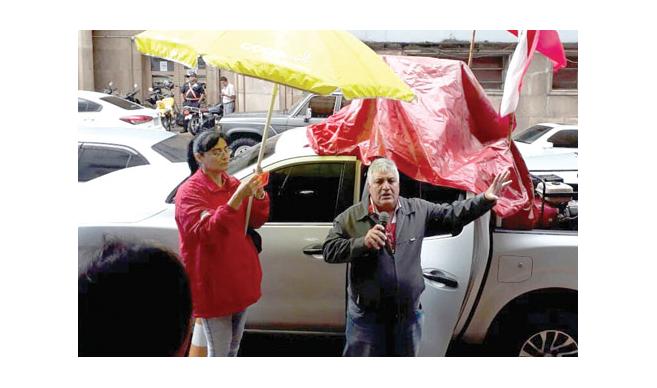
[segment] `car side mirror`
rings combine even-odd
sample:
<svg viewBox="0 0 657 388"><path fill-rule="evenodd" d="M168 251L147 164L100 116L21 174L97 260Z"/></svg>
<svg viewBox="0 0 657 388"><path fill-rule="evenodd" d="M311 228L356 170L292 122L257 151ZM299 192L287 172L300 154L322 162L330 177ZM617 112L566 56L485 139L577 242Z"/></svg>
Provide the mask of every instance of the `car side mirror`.
<svg viewBox="0 0 657 388"><path fill-rule="evenodd" d="M304 116L304 122L308 123L310 119L312 116L312 109L309 107L308 107Z"/></svg>
<svg viewBox="0 0 657 388"><path fill-rule="evenodd" d="M554 147L554 144L551 142L546 142L546 143L543 148L546 149L550 149Z"/></svg>

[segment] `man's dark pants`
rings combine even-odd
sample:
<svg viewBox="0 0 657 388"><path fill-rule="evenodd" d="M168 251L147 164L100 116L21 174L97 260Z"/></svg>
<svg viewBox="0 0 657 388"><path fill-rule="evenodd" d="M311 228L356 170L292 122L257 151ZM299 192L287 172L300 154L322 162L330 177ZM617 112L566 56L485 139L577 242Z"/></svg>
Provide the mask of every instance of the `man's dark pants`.
<svg viewBox="0 0 657 388"><path fill-rule="evenodd" d="M399 314L395 312L386 312L360 309L351 299L348 303L346 322L346 344L342 356L417 356L422 332L423 312L420 308L405 314Z"/></svg>

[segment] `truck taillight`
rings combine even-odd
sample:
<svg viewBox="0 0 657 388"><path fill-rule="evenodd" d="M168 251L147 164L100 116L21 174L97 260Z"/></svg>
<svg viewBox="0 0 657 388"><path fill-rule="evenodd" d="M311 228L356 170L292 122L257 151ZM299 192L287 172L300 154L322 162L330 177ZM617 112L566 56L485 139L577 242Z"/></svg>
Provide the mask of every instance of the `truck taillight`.
<svg viewBox="0 0 657 388"><path fill-rule="evenodd" d="M121 117L120 120L127 122L134 125L135 124L140 124L148 122L153 120L153 117L145 115L133 115L129 116Z"/></svg>

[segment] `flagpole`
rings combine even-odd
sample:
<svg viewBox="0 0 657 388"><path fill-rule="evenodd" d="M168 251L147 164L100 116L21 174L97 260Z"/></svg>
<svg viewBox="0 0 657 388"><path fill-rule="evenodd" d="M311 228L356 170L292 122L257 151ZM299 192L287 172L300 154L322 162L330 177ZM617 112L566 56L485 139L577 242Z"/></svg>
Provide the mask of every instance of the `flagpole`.
<svg viewBox="0 0 657 388"><path fill-rule="evenodd" d="M474 47L475 38L476 30L473 30L472 35L470 47L469 52L468 63L468 67L471 67L473 51Z"/></svg>

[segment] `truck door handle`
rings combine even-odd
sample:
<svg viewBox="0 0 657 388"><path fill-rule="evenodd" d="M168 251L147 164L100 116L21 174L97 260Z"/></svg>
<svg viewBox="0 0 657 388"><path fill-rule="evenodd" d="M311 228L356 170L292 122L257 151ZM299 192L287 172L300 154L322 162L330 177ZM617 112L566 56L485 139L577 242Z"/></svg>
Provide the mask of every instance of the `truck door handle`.
<svg viewBox="0 0 657 388"><path fill-rule="evenodd" d="M307 255L322 255L323 253L323 248L321 244L312 244L303 248L303 253Z"/></svg>
<svg viewBox="0 0 657 388"><path fill-rule="evenodd" d="M454 276L445 272L445 271L437 269L427 269L423 271L423 276L427 279L443 284L448 287L453 288L458 288L458 283Z"/></svg>

